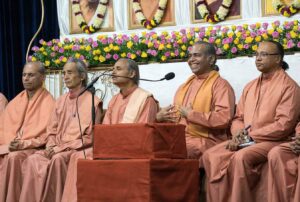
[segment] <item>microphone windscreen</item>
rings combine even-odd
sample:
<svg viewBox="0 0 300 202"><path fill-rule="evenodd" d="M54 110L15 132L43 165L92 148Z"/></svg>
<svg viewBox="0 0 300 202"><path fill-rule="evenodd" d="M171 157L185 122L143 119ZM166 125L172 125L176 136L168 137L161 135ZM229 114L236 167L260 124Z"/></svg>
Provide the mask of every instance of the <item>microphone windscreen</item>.
<svg viewBox="0 0 300 202"><path fill-rule="evenodd" d="M174 78L175 77L175 73L173 72L171 72L167 74L166 73L165 78L166 80L170 80Z"/></svg>

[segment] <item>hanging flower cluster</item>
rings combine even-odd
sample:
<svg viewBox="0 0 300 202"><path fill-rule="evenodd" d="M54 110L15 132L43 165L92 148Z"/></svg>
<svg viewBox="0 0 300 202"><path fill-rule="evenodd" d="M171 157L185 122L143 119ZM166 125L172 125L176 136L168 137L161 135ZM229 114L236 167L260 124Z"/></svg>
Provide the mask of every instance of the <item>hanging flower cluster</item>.
<svg viewBox="0 0 300 202"><path fill-rule="evenodd" d="M280 0L273 0L272 3L274 8L282 15L286 17L289 17L295 14L299 11L300 7L300 0L293 0L293 3L289 6L288 6Z"/></svg>
<svg viewBox="0 0 300 202"><path fill-rule="evenodd" d="M168 0L159 0L159 4L154 16L153 19L149 20L145 17L141 8L139 0L132 0L133 2L133 9L137 19L146 29L150 30L160 24L161 20L164 15Z"/></svg>
<svg viewBox="0 0 300 202"><path fill-rule="evenodd" d="M300 51L300 24L298 20L282 23L276 21L270 24L266 23L246 24L243 25L198 27L169 32L165 31L161 33L152 32L144 32L140 35L133 34L131 35L122 34L110 36L100 35L96 39L88 38L76 38L72 40L67 38L62 41L55 39L48 42L40 39L40 47L36 46L32 48L33 54L29 57L29 61L40 61L44 63L46 67L54 69L62 67L70 57L79 58L89 63L91 67L98 66L102 64L113 64L120 58L129 58L139 62L166 62L174 60L186 60L190 49L195 42L200 41L206 41L215 44L217 53L220 56L228 58L239 56L253 55L256 51L258 47L258 43L265 40L274 40L281 43L286 51Z"/></svg>
<svg viewBox="0 0 300 202"><path fill-rule="evenodd" d="M79 26L85 33L89 34L94 33L100 29L104 18L105 16L108 4L108 0L100 0L95 13L96 16L93 21L91 25L89 26L84 19L82 13L80 6L80 0L72 0L72 10L75 16L77 22Z"/></svg>
<svg viewBox="0 0 300 202"><path fill-rule="evenodd" d="M206 22L213 23L217 23L221 21L224 21L229 12L230 8L232 4L232 0L223 0L221 5L217 11L216 14L211 14L207 8L205 0L195 0L195 4L201 16Z"/></svg>

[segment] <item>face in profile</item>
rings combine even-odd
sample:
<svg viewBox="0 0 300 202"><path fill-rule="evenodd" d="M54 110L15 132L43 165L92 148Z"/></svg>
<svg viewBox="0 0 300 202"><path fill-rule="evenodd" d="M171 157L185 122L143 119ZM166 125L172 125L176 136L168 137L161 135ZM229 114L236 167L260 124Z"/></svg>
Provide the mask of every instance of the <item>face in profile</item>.
<svg viewBox="0 0 300 202"><path fill-rule="evenodd" d="M83 80L85 79L83 75L79 73L76 67L76 63L72 63L74 62L70 63L66 63L63 69L63 79L65 84L68 89L73 89L80 88L82 85Z"/></svg>
<svg viewBox="0 0 300 202"><path fill-rule="evenodd" d="M24 89L28 91L35 91L41 87L42 87L43 83L45 79L45 76L40 73L39 70L40 70L39 65L38 63L28 63L23 67L22 81Z"/></svg>
<svg viewBox="0 0 300 202"><path fill-rule="evenodd" d="M258 47L256 55L256 61L255 59L256 66L259 71L263 73L268 73L273 71L279 67L280 65L281 59L278 51L276 45L270 42L261 42Z"/></svg>
<svg viewBox="0 0 300 202"><path fill-rule="evenodd" d="M119 59L115 64L113 68L112 75L112 80L115 85L120 86L128 83L132 81L132 80L135 76L135 72L129 70L127 61L124 59ZM128 78L123 78L126 77Z"/></svg>
<svg viewBox="0 0 300 202"><path fill-rule="evenodd" d="M210 71L211 69L212 57L214 56L207 55L205 51L205 45L201 44L197 44L195 45L194 45L189 53L188 63L192 72L196 75L199 75Z"/></svg>

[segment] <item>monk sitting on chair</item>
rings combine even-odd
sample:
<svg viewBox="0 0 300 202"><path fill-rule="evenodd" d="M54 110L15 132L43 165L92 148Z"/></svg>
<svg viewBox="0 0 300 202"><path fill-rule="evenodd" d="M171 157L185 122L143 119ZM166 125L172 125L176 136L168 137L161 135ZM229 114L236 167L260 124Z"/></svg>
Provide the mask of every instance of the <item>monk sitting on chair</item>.
<svg viewBox="0 0 300 202"><path fill-rule="evenodd" d="M5 96L1 93L0 94L0 117L5 108L8 102Z"/></svg>
<svg viewBox="0 0 300 202"><path fill-rule="evenodd" d="M53 112L47 128L47 140L46 149L37 152L26 159L23 164L22 169L24 177L20 199L21 202L37 201L56 202L61 201L70 155L80 149L91 145L92 121L91 109L92 103L92 95L88 90L78 97L79 93L83 90L87 83L87 69L85 63L77 59L69 59L63 69L63 79L66 86L69 90L69 92L59 97L55 104L55 108ZM102 110L102 103L96 96L94 100L96 111L96 122L99 122Z"/></svg>
<svg viewBox="0 0 300 202"><path fill-rule="evenodd" d="M120 88L120 93L114 96L109 103L103 122L103 124L133 123L150 123L155 121L155 117L158 110L158 104L154 98L153 98L152 94L139 87L139 78L140 78L138 65L133 60L129 59L119 59L115 64L113 68L112 76L113 82L116 86ZM68 202L71 201L77 201L77 192L76 188L77 176L77 162L79 158L84 158L83 152L75 152L71 157L70 161L70 165L68 169L67 177L62 201ZM92 148L89 148L86 152L88 158L91 159L92 157Z"/></svg>
<svg viewBox="0 0 300 202"><path fill-rule="evenodd" d="M177 122L180 115L180 119L179 123L186 125L186 142L188 154L188 158L199 159L199 167L203 168L202 154L208 149L228 139L226 131L229 127L234 114L235 98L234 91L228 82L219 75L218 68L216 65L216 53L215 48L212 44L205 42L196 42L193 46L189 54L188 63L193 74L185 83L180 86L175 95L174 100L174 105L161 109L157 116L157 122Z"/></svg>
<svg viewBox="0 0 300 202"><path fill-rule="evenodd" d="M212 148L205 153L203 157L204 166L207 176L207 201L247 201L251 202L255 201L255 194L254 190L260 181L260 177L267 177L265 176L260 176L262 166L267 162L268 152L275 146L288 140L293 133L298 117L300 100L299 88L296 82L290 78L285 71L289 66L283 61L284 49L280 43L272 41L268 41L259 43L256 55L256 67L262 74L256 79L247 84L245 88L238 104L236 113L232 123L231 130L233 136L232 140L223 143Z"/></svg>
<svg viewBox="0 0 300 202"><path fill-rule="evenodd" d="M38 62L30 62L25 64L23 69L22 82L25 90L18 94L14 99L10 101L2 115L2 121L0 127L0 137L1 135L0 150L0 201L10 201L14 202L19 200L22 184L22 174L21 169L22 164L27 157L37 151L41 146L45 145L46 135L46 128L55 102L53 98L47 90L43 88L43 83L45 79L45 69L42 63Z"/></svg>

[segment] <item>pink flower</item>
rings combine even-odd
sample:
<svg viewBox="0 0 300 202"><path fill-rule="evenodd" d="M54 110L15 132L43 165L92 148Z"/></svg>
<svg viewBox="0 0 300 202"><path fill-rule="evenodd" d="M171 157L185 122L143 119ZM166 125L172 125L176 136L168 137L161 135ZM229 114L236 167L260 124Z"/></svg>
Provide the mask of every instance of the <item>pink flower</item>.
<svg viewBox="0 0 300 202"><path fill-rule="evenodd" d="M242 31L243 29L243 27L239 25L240 26L237 26L236 30L238 31Z"/></svg>
<svg viewBox="0 0 300 202"><path fill-rule="evenodd" d="M279 37L279 33L276 31L275 30L272 34L273 38L278 38Z"/></svg>
<svg viewBox="0 0 300 202"><path fill-rule="evenodd" d="M59 53L64 53L64 49L62 48L60 48L59 51Z"/></svg>
<svg viewBox="0 0 300 202"><path fill-rule="evenodd" d="M127 58L131 58L131 53L127 53Z"/></svg>
<svg viewBox="0 0 300 202"><path fill-rule="evenodd" d="M293 41L291 40L290 39L287 43L287 48L289 48L289 49L294 47L295 45Z"/></svg>
<svg viewBox="0 0 300 202"><path fill-rule="evenodd" d="M250 35L252 38L256 37L258 35L254 32L251 32Z"/></svg>
<svg viewBox="0 0 300 202"><path fill-rule="evenodd" d="M249 49L249 45L248 44L244 44L243 48L244 46L244 49Z"/></svg>
<svg viewBox="0 0 300 202"><path fill-rule="evenodd" d="M286 37L287 39L291 39L291 37L290 33L286 33Z"/></svg>
<svg viewBox="0 0 300 202"><path fill-rule="evenodd" d="M93 40L92 38L88 38L87 40L90 44L91 42L92 44Z"/></svg>
<svg viewBox="0 0 300 202"><path fill-rule="evenodd" d="M97 41L93 41L92 46L94 48L98 47L98 45Z"/></svg>
<svg viewBox="0 0 300 202"><path fill-rule="evenodd" d="M133 38L133 40L136 44L139 40L139 38L136 34Z"/></svg>
<svg viewBox="0 0 300 202"><path fill-rule="evenodd" d="M298 42L297 45L298 48L300 48L300 42Z"/></svg>
<svg viewBox="0 0 300 202"><path fill-rule="evenodd" d="M263 29L267 30L269 24L267 23L263 23L262 25Z"/></svg>
<svg viewBox="0 0 300 202"><path fill-rule="evenodd" d="M215 40L214 37L210 37L209 39L209 43L214 43Z"/></svg>
<svg viewBox="0 0 300 202"><path fill-rule="evenodd" d="M47 46L52 46L52 41L48 41L50 42L47 42Z"/></svg>
<svg viewBox="0 0 300 202"><path fill-rule="evenodd" d="M254 30L256 28L256 24L251 24L250 27L250 29Z"/></svg>
<svg viewBox="0 0 300 202"><path fill-rule="evenodd" d="M175 56L178 56L179 54L179 50L177 48L174 52Z"/></svg>
<svg viewBox="0 0 300 202"><path fill-rule="evenodd" d="M198 36L200 36L198 37L202 39L205 35L205 32L199 32Z"/></svg>
<svg viewBox="0 0 300 202"><path fill-rule="evenodd" d="M184 35L186 34L186 30L185 29L181 29L180 32L181 33Z"/></svg>
<svg viewBox="0 0 300 202"><path fill-rule="evenodd" d="M59 59L61 62L63 60L64 56L60 56Z"/></svg>
<svg viewBox="0 0 300 202"><path fill-rule="evenodd" d="M69 38L65 38L64 41L64 43L69 43L70 41L70 39Z"/></svg>
<svg viewBox="0 0 300 202"><path fill-rule="evenodd" d="M39 49L39 47L37 46L33 46L31 50L35 52L37 52Z"/></svg>
<svg viewBox="0 0 300 202"><path fill-rule="evenodd" d="M109 37L108 38L107 40L109 44L113 43L114 42L113 38Z"/></svg>
<svg viewBox="0 0 300 202"><path fill-rule="evenodd" d="M140 56L141 54L141 50L137 50L136 53L136 54Z"/></svg>
<svg viewBox="0 0 300 202"><path fill-rule="evenodd" d="M188 37L183 37L182 40L183 43L186 43L188 41L187 38Z"/></svg>
<svg viewBox="0 0 300 202"><path fill-rule="evenodd" d="M224 52L220 49L222 48L217 48L216 53L218 55L220 55Z"/></svg>
<svg viewBox="0 0 300 202"><path fill-rule="evenodd" d="M109 59L113 56L109 53L107 53L105 57L107 59Z"/></svg>
<svg viewBox="0 0 300 202"><path fill-rule="evenodd" d="M79 58L80 60L84 60L85 58L82 54Z"/></svg>
<svg viewBox="0 0 300 202"><path fill-rule="evenodd" d="M56 55L56 53L55 52L51 52L50 55L51 57L55 57Z"/></svg>
<svg viewBox="0 0 300 202"><path fill-rule="evenodd" d="M119 46L120 45L123 43L123 40L121 39L117 39L116 42Z"/></svg>
<svg viewBox="0 0 300 202"><path fill-rule="evenodd" d="M39 42L41 44L43 44L45 41L42 39L40 39Z"/></svg>
<svg viewBox="0 0 300 202"><path fill-rule="evenodd" d="M101 42L102 44L106 45L108 43L107 39L102 39Z"/></svg>
<svg viewBox="0 0 300 202"><path fill-rule="evenodd" d="M153 56L156 56L157 55L157 51L156 50L152 50L150 54Z"/></svg>
<svg viewBox="0 0 300 202"><path fill-rule="evenodd" d="M232 47L231 49L231 53L235 54L237 52L237 48L236 47Z"/></svg>
<svg viewBox="0 0 300 202"><path fill-rule="evenodd" d="M114 54L113 57L114 60L118 60L119 59L119 55L118 54Z"/></svg>
<svg viewBox="0 0 300 202"><path fill-rule="evenodd" d="M53 47L54 51L58 51L59 49L60 48L56 45Z"/></svg>
<svg viewBox="0 0 300 202"><path fill-rule="evenodd" d="M276 20L278 21L274 21L274 25L278 27L280 25L280 21Z"/></svg>
<svg viewBox="0 0 300 202"><path fill-rule="evenodd" d="M166 51L164 55L167 57L171 56L170 55L170 52L168 50L167 53Z"/></svg>

